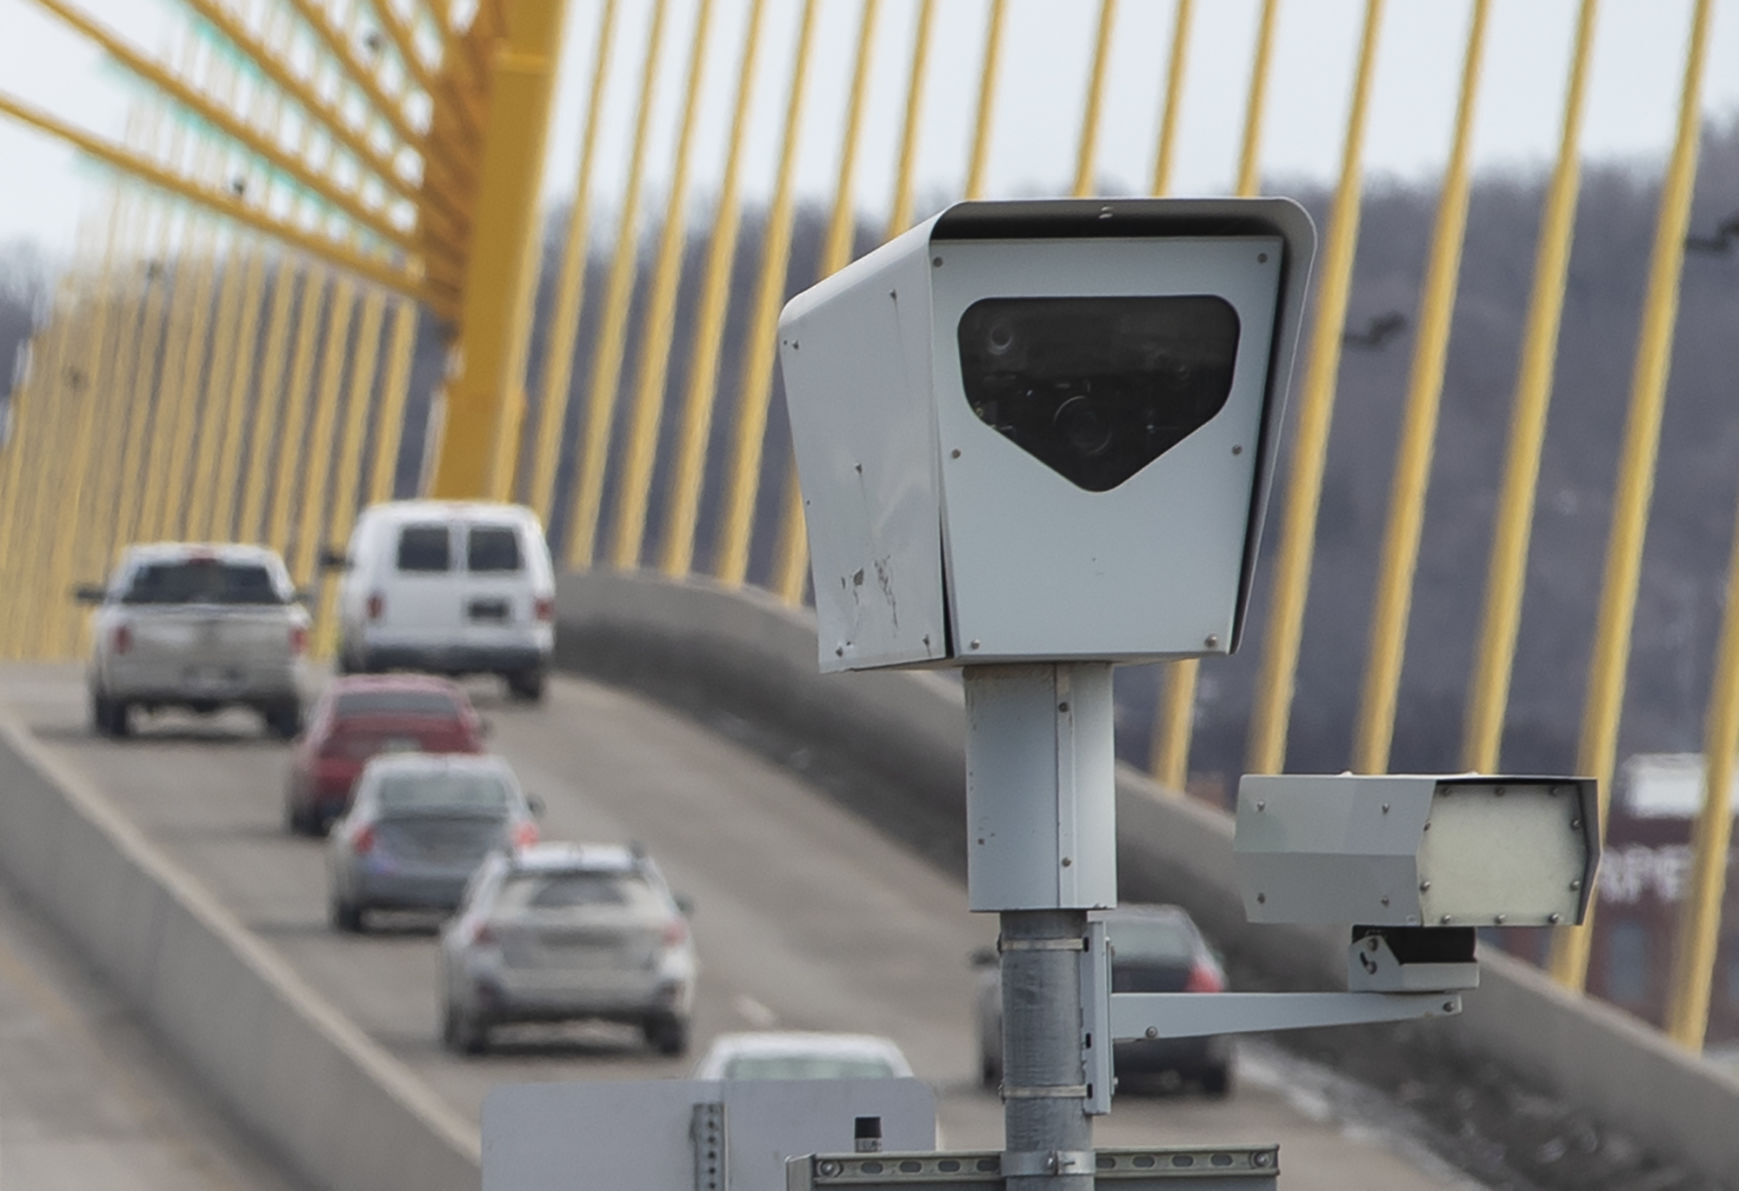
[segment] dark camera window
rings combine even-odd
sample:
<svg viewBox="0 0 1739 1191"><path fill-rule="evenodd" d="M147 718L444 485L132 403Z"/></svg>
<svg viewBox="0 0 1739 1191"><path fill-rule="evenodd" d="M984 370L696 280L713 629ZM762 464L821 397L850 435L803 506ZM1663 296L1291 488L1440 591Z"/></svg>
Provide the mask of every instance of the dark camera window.
<svg viewBox="0 0 1739 1191"><path fill-rule="evenodd" d="M1237 313L1228 302L1211 294L1158 297L1002 298L981 300L968 308L959 322L958 337L965 395L977 418L1081 488L1102 493L1123 483L1216 416L1229 397L1240 331Z"/></svg>
<svg viewBox="0 0 1739 1191"><path fill-rule="evenodd" d="M469 529L467 548L467 568L473 572L518 572L522 564L517 530L510 526L473 526Z"/></svg>
<svg viewBox="0 0 1739 1191"><path fill-rule="evenodd" d="M177 604L274 605L286 602L267 568L259 565L226 563L213 559L190 560L147 564L135 572L122 599L123 604Z"/></svg>
<svg viewBox="0 0 1739 1191"><path fill-rule="evenodd" d="M451 534L447 524L405 525L400 533L397 555L397 570L404 572L442 573L451 570Z"/></svg>

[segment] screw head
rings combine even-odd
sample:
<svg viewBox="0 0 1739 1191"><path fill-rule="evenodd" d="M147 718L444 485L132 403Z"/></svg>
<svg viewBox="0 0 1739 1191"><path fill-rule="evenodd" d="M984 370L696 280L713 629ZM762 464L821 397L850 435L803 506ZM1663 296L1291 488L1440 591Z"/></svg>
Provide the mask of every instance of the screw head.
<svg viewBox="0 0 1739 1191"><path fill-rule="evenodd" d="M1494 924L1502 926L1506 920L1506 915L1501 913L1494 915Z"/></svg>
<svg viewBox="0 0 1739 1191"><path fill-rule="evenodd" d="M1443 914L1440 919L1440 923L1443 925L1449 925L1452 921L1452 916L1448 914Z"/></svg>
<svg viewBox="0 0 1739 1191"><path fill-rule="evenodd" d="M1570 828L1573 830L1579 830L1582 825L1582 820L1579 818L1573 818L1570 822Z"/></svg>
<svg viewBox="0 0 1739 1191"><path fill-rule="evenodd" d="M1569 888L1572 891L1580 891L1582 887L1582 883L1580 879L1570 881Z"/></svg>
<svg viewBox="0 0 1739 1191"><path fill-rule="evenodd" d="M1555 925L1561 921L1561 915L1555 912L1548 915L1548 922Z"/></svg>
<svg viewBox="0 0 1739 1191"><path fill-rule="evenodd" d="M1252 1165L1259 1168L1265 1168L1269 1165L1271 1160L1269 1154L1265 1152L1259 1152L1252 1155Z"/></svg>
<svg viewBox="0 0 1739 1191"><path fill-rule="evenodd" d="M1257 904L1265 904L1266 900L1266 896L1264 892L1259 892L1256 897Z"/></svg>
<svg viewBox="0 0 1739 1191"><path fill-rule="evenodd" d="M981 641L978 639L972 639L970 642L970 648L974 650L981 648Z"/></svg>
<svg viewBox="0 0 1739 1191"><path fill-rule="evenodd" d="M1420 881L1419 890L1422 892L1426 892L1430 890L1431 886L1431 881L1428 879Z"/></svg>
<svg viewBox="0 0 1739 1191"><path fill-rule="evenodd" d="M836 1176L840 1173L841 1167L837 1161L833 1160L823 1160L818 1165L818 1169L819 1173L825 1176Z"/></svg>
<svg viewBox="0 0 1739 1191"><path fill-rule="evenodd" d="M962 451L958 448L953 448L950 453L951 458L957 459L961 457Z"/></svg>
<svg viewBox="0 0 1739 1191"><path fill-rule="evenodd" d="M1385 907L1389 906L1391 903L1391 898L1387 895L1383 895L1380 899L1380 904ZM1372 949L1375 949L1373 945Z"/></svg>
<svg viewBox="0 0 1739 1191"><path fill-rule="evenodd" d="M933 267L941 267L943 263L943 259L940 255L932 258Z"/></svg>
<svg viewBox="0 0 1739 1191"><path fill-rule="evenodd" d="M1157 1028L1150 1025L1144 1032L1145 1037L1149 1039L1155 1039L1159 1036Z"/></svg>
<svg viewBox="0 0 1739 1191"><path fill-rule="evenodd" d="M1070 710L1070 705L1066 700L1058 703L1058 713L1068 713Z"/></svg>
<svg viewBox="0 0 1739 1191"><path fill-rule="evenodd" d="M1266 806L1265 800L1258 800L1256 804L1256 810L1259 812L1265 812Z"/></svg>
<svg viewBox="0 0 1739 1191"><path fill-rule="evenodd" d="M1390 813L1391 808L1391 804L1386 802L1381 805L1381 813L1386 814Z"/></svg>
<svg viewBox="0 0 1739 1191"><path fill-rule="evenodd" d="M1218 646L1219 640L1217 634L1210 634L1205 638L1204 645L1208 648L1214 648Z"/></svg>

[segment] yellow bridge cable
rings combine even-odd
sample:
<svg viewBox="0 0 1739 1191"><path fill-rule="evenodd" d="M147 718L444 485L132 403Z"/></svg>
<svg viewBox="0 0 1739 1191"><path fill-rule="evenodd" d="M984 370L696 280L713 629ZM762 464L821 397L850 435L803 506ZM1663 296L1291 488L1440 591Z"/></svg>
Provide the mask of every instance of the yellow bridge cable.
<svg viewBox="0 0 1739 1191"><path fill-rule="evenodd" d="M864 0L861 11L856 53L831 213L823 241L817 279L827 277L843 268L851 259L856 218L853 188L864 105L870 71L878 0ZM808 576L804 512L794 453L788 447L779 530L775 547L770 589L788 605L800 605Z"/></svg>
<svg viewBox="0 0 1739 1191"><path fill-rule="evenodd" d="M254 130L228 106L204 95L170 71L136 52L112 33L57 0L33 0L103 48L112 58L175 102L303 186L363 228L406 253L413 253L420 247L415 234L394 224L384 213L369 208L359 191L348 191L310 168L305 160L287 153L269 137Z"/></svg>
<svg viewBox="0 0 1739 1191"><path fill-rule="evenodd" d="M552 519L556 476L566 432L574 356L591 240L590 220L592 180L617 7L617 0L603 0L596 37L596 47L576 180L564 241L554 310L547 325L549 337L545 348L528 501L547 527Z"/></svg>
<svg viewBox="0 0 1739 1191"><path fill-rule="evenodd" d="M391 290L422 300L445 312L451 309L451 295L437 292L406 270L387 264L318 233L309 232L246 205L220 187L184 179L138 153L110 145L39 110L0 93L0 112L67 142L100 161L181 198L212 213L229 218Z"/></svg>
<svg viewBox="0 0 1739 1191"><path fill-rule="evenodd" d="M1692 17L1689 50L1685 62L1676 135L1662 190L1631 384L1631 395L1618 474L1578 748L1577 773L1598 779L1602 837L1610 794L1646 531L1663 415L1687 228L1696 170L1701 114L1699 98L1712 5L1709 0L1697 0ZM1591 900L1582 925L1554 929L1548 960L1553 977L1568 988L1581 989L1585 984L1596 904Z"/></svg>
<svg viewBox="0 0 1739 1191"><path fill-rule="evenodd" d="M1323 267L1317 293L1308 364L1301 391L1271 607L1252 714L1247 772L1262 774L1278 772L1284 762L1287 728L1295 687L1298 653L1310 575L1314 538L1340 359L1340 345L1356 248L1360 210L1362 149L1384 0L1367 0L1363 34L1348 117L1340 174L1322 256Z"/></svg>
<svg viewBox="0 0 1739 1191"><path fill-rule="evenodd" d="M806 88L808 65L814 41L817 0L804 0L787 101L783 137L772 202L766 216L761 261L738 388L738 405L732 455L728 465L725 503L715 551L717 577L728 586L741 587L746 579L770 397L777 317L784 294L792 232L796 156Z"/></svg>
<svg viewBox="0 0 1739 1191"><path fill-rule="evenodd" d="M608 278L604 309L592 358L579 464L569 518L565 560L571 568L589 568L595 556L605 477L617 403L638 248L638 209L644 178L645 155L668 5L667 0L656 0L647 37L630 156L615 250Z"/></svg>
<svg viewBox="0 0 1739 1191"><path fill-rule="evenodd" d="M712 0L699 1L686 71L686 95L674 153L673 170L666 199L666 210L653 270L651 289L642 319L634 389L629 414L626 456L617 490L611 562L618 570L637 567L643 553L645 524L663 414L664 392L675 329L675 310L686 239L686 205L694 139L713 4Z"/></svg>
<svg viewBox="0 0 1739 1191"><path fill-rule="evenodd" d="M726 161L715 204L715 210L691 347L670 501L664 529L660 569L672 578L687 576L693 569L699 510L717 394L720 351L729 301L729 292L740 229L740 174L766 4L764 0L750 0Z"/></svg>
<svg viewBox="0 0 1739 1191"><path fill-rule="evenodd" d="M963 193L968 200L981 198L984 192L991 130L993 125L994 105L1006 19L1006 0L992 0L988 17L984 55L981 64L973 137L970 150L968 170Z"/></svg>
<svg viewBox="0 0 1739 1191"><path fill-rule="evenodd" d="M1387 523L1380 553L1378 584L1370 626L1367 661L1353 745L1352 769L1369 775L1388 771L1420 543L1469 204L1471 144L1490 0L1475 0L1467 39L1452 145L1443 181L1418 314L1418 332L1411 364Z"/></svg>
<svg viewBox="0 0 1739 1191"><path fill-rule="evenodd" d="M307 117L346 148L388 190L419 208L426 217L432 210L455 228L465 222L465 210L448 202L442 192L426 188L402 162L402 149L415 149L414 145L395 146L391 151L381 149L343 112L341 104L325 98L317 85L296 75L281 52L255 36L230 9L215 0L180 0L183 4L207 23L270 81L297 103Z"/></svg>
<svg viewBox="0 0 1739 1191"><path fill-rule="evenodd" d="M1521 356L1513 397L1507 448L1487 569L1480 633L1465 706L1461 759L1464 769L1484 773L1497 772L1527 572L1527 560L1574 226L1580 171L1579 147L1598 5L1595 0L1582 0L1565 94L1559 149L1541 217Z"/></svg>

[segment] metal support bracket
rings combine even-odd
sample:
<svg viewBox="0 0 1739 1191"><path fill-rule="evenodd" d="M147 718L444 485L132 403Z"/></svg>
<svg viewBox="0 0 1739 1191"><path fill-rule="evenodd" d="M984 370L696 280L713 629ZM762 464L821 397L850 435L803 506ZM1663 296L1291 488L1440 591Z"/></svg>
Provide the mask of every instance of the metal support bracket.
<svg viewBox="0 0 1739 1191"><path fill-rule="evenodd" d="M1383 993L1319 992L1315 993L1200 993L1114 994L1109 998L1112 1036L1115 1040L1195 1037L1384 1022L1452 1016L1461 1012L1461 997L1455 993Z"/></svg>
<svg viewBox="0 0 1739 1191"><path fill-rule="evenodd" d="M1092 1171L1096 1185L1127 1191L1276 1191L1278 1172L1278 1146L1254 1147L1154 1147L1053 1152L1013 1155L989 1151L805 1155L787 1160L786 1191L824 1191L835 1188L865 1191L900 1188L909 1191L1004 1191L1006 1178Z"/></svg>
<svg viewBox="0 0 1739 1191"><path fill-rule="evenodd" d="M1082 1064L1086 1082L1084 1113L1094 1116L1110 1114L1114 1089L1112 1033L1110 1018L1110 963L1106 923L1090 920L1080 965L1082 1018Z"/></svg>
<svg viewBox="0 0 1739 1191"><path fill-rule="evenodd" d="M721 1102L698 1102L693 1106L690 1131L693 1154L693 1191L728 1191L729 1184L727 1143L728 1135L725 1125L725 1105Z"/></svg>

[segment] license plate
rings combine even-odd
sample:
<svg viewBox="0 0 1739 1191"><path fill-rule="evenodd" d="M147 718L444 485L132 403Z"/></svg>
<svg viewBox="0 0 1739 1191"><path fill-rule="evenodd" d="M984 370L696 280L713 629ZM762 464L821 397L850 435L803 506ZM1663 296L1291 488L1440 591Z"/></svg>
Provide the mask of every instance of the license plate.
<svg viewBox="0 0 1739 1191"><path fill-rule="evenodd" d="M377 751L381 753L400 753L420 751L421 743L417 738L394 737L382 741Z"/></svg>
<svg viewBox="0 0 1739 1191"><path fill-rule="evenodd" d="M478 620L505 620L508 616L508 607L504 601L472 601L468 608L468 613L471 619Z"/></svg>
<svg viewBox="0 0 1739 1191"><path fill-rule="evenodd" d="M193 689L203 692L214 692L227 690L235 685L235 679L225 671L212 669L194 669L186 674L186 682Z"/></svg>

